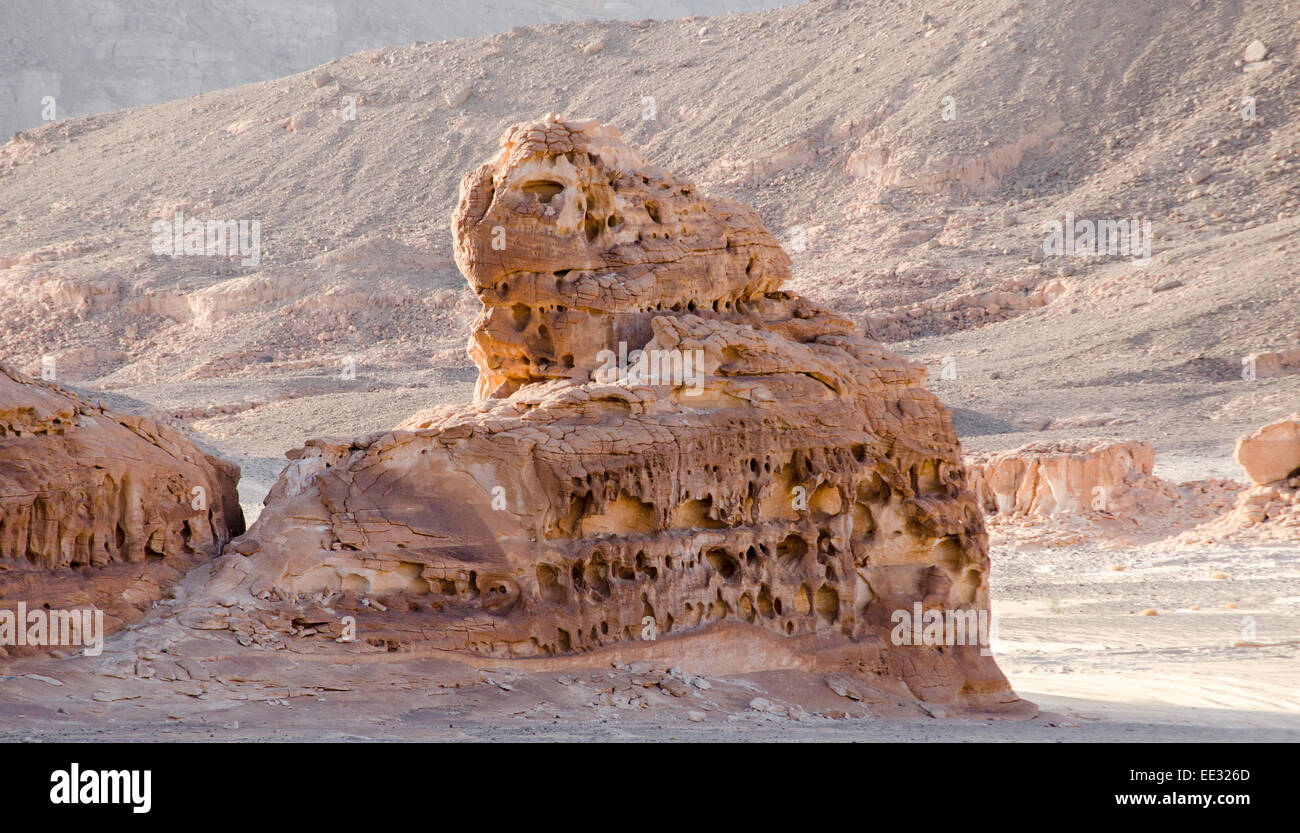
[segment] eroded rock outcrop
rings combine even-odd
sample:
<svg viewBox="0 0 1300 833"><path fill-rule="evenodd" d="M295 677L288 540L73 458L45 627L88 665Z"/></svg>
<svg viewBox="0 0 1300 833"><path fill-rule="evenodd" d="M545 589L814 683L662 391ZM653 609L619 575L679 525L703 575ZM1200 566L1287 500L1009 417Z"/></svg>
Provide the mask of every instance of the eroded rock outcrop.
<svg viewBox="0 0 1300 833"><path fill-rule="evenodd" d="M1124 548L1163 540L1221 516L1236 500L1242 486L1233 480L1215 479L1176 483L1154 475L1154 449L1148 444L1129 440L1083 439L1039 442L1000 452L969 452L965 457L969 481L986 516L987 527L998 548L1027 548L1087 545L1104 548Z"/></svg>
<svg viewBox="0 0 1300 833"><path fill-rule="evenodd" d="M1300 414L1294 414L1263 427L1237 440L1234 456L1252 482L1252 486L1241 492L1232 510L1214 522L1200 526L1183 537L1188 543L1221 542L1260 543L1300 543Z"/></svg>
<svg viewBox="0 0 1300 833"><path fill-rule="evenodd" d="M1251 354L1247 357L1256 378L1269 378L1300 374L1300 348L1284 351L1270 351Z"/></svg>
<svg viewBox="0 0 1300 833"><path fill-rule="evenodd" d="M238 467L207 455L172 429L146 418L120 414L83 401L67 391L0 365L0 608L13 611L21 601L30 609L103 609L107 631L140 618L184 572L217 554L225 542L244 531L237 495Z"/></svg>
<svg viewBox="0 0 1300 833"><path fill-rule="evenodd" d="M1139 442L1083 439L1079 440L1032 443L1013 450L993 453L968 453L965 458L971 486L985 512L1015 515L1052 515L1062 511L1103 510L1133 476L1151 475L1154 467L1154 449L1148 444Z"/></svg>
<svg viewBox="0 0 1300 833"><path fill-rule="evenodd" d="M964 478L957 440L945 408L924 387L924 370L856 334L851 323L781 289L791 262L752 210L730 199L711 198L644 160L610 127L552 117L509 129L496 157L464 178L454 222L456 260L483 304L469 347L480 374L474 403L427 410L391 431L353 439L324 438L295 451L256 524L225 559L212 594L248 589L263 608L313 605L314 614L282 614L294 632L336 637L343 614L356 617L357 637L378 649L450 651L470 662L525 660L538 668L593 661L590 656L660 658L717 672L787 668L848 673L867 686L931 702L996 711L1026 711L981 646L898 646L890 639L894 611L987 611L989 562L981 512Z"/></svg>

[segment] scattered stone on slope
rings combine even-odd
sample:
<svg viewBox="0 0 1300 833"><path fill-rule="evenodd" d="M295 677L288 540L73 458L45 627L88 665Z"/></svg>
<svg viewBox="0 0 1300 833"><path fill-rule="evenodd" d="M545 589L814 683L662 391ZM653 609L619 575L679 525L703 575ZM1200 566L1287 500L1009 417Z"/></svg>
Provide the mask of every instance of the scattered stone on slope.
<svg viewBox="0 0 1300 833"><path fill-rule="evenodd" d="M444 96L444 101L448 108L457 109L468 100L473 91L472 85L467 84L448 90Z"/></svg>

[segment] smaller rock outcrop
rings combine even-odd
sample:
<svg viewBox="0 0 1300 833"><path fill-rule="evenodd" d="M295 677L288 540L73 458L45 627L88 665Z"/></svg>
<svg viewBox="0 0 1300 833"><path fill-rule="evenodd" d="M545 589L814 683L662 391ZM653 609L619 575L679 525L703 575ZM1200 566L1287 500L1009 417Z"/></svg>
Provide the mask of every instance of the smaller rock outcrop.
<svg viewBox="0 0 1300 833"><path fill-rule="evenodd" d="M1235 481L1220 479L1175 483L1153 475L1154 453L1151 445L1134 441L1085 439L1034 443L1004 452L969 453L964 458L970 482L987 517L987 527L996 548L1087 546L1106 548L1123 548L1160 541L1221 516L1231 508L1242 486Z"/></svg>
<svg viewBox="0 0 1300 833"><path fill-rule="evenodd" d="M964 458L971 486L985 512L989 514L1052 515L1063 511L1096 510L1105 511L1110 501L1132 475L1152 475L1155 450L1148 444L1139 442L1085 439L1081 440L1032 443L1010 451L969 453Z"/></svg>
<svg viewBox="0 0 1300 833"><path fill-rule="evenodd" d="M1270 351L1251 354L1248 359L1256 378L1273 378L1296 374L1300 374L1300 348L1286 351Z"/></svg>
<svg viewBox="0 0 1300 833"><path fill-rule="evenodd" d="M0 364L0 610L16 611L20 602L28 609L103 609L108 632L138 619L189 569L215 556L227 540L243 532L244 524L237 494L239 467L208 455L174 430L151 419L117 413L82 400L54 384L27 377ZM0 645L1 656L17 647Z"/></svg>

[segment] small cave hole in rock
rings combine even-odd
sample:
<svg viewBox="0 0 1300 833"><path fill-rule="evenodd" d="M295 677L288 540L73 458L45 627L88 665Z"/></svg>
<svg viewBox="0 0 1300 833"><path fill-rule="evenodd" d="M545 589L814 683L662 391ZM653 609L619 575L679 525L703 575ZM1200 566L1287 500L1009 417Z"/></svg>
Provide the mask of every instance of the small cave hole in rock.
<svg viewBox="0 0 1300 833"><path fill-rule="evenodd" d="M785 565L792 565L800 561L807 553L809 549L807 542L801 537L792 533L778 544L777 557L780 562Z"/></svg>
<svg viewBox="0 0 1300 833"><path fill-rule="evenodd" d="M522 332L526 327L531 317L531 308L525 304L520 303L512 306L511 310L512 314L512 319L516 330Z"/></svg>
<svg viewBox="0 0 1300 833"><path fill-rule="evenodd" d="M539 593L543 599L549 602L558 603L564 601L564 590L558 579L558 571L554 566L547 564L539 564L536 571L539 589Z"/></svg>
<svg viewBox="0 0 1300 833"><path fill-rule="evenodd" d="M715 548L708 551L705 555L708 562L713 568L724 580L728 581L738 577L740 570L738 561L724 550L720 548Z"/></svg>
<svg viewBox="0 0 1300 833"><path fill-rule="evenodd" d="M819 617L827 623L833 623L837 619L839 610L839 601L837 592L831 586L823 585L816 593L814 597L814 607Z"/></svg>
<svg viewBox="0 0 1300 833"><path fill-rule="evenodd" d="M524 183L521 187L522 192L544 204L549 204L553 198L564 191L564 186L558 182L547 180L535 180Z"/></svg>

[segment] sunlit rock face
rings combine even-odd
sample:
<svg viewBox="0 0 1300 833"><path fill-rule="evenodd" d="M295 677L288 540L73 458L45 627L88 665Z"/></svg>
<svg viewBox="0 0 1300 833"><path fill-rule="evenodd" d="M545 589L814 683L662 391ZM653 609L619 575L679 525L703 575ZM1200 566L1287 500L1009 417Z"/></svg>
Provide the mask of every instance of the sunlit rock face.
<svg viewBox="0 0 1300 833"><path fill-rule="evenodd" d="M1131 480L1152 474L1155 460L1154 448L1146 443L1125 440L1083 439L1032 443L1013 450L970 454L965 459L971 487L986 512L1010 515L1049 515L1105 508L1111 497L1123 492Z"/></svg>
<svg viewBox="0 0 1300 833"><path fill-rule="evenodd" d="M1194 530L1188 537L1194 542L1209 540L1222 542L1300 544L1300 412L1263 426L1250 434L1237 438L1234 457L1252 483L1240 494L1233 509L1215 522Z"/></svg>
<svg viewBox="0 0 1300 833"><path fill-rule="evenodd" d="M1238 438L1233 455L1252 482L1258 485L1267 485L1300 475L1300 412L1262 427L1251 434Z"/></svg>
<svg viewBox="0 0 1300 833"><path fill-rule="evenodd" d="M722 321L745 322L751 303L770 299L789 276L790 260L751 209L732 200L704 197L691 185L648 163L620 140L618 130L595 123L552 120L511 127L496 158L464 177L454 223L456 261L485 307L473 329L470 352L480 370L479 396L504 396L525 384L552 379L589 380L600 351L623 342L639 347L651 340L655 318L681 319L687 313Z"/></svg>
<svg viewBox="0 0 1300 833"><path fill-rule="evenodd" d="M484 661L591 662L591 652L630 657L651 655L731 671L791 668L849 673L901 696L990 710L1023 710L993 661L976 646L900 646L892 635L897 611L988 613L988 559L981 513L965 483L958 443L946 410L924 386L924 371L855 332L851 323L781 289L791 263L752 210L731 200L710 198L640 158L610 126L550 117L507 130L497 156L465 177L454 221L456 260L484 304L468 348L481 373L475 402L420 413L388 432L353 439L325 438L295 452L258 521L227 562L227 580L268 602L325 593L334 617L355 616L359 635L390 650L437 649Z"/></svg>

